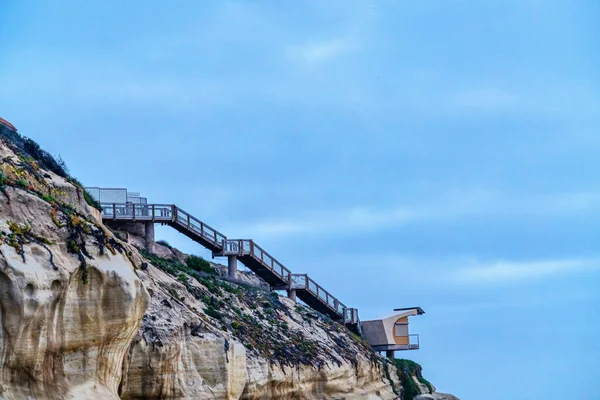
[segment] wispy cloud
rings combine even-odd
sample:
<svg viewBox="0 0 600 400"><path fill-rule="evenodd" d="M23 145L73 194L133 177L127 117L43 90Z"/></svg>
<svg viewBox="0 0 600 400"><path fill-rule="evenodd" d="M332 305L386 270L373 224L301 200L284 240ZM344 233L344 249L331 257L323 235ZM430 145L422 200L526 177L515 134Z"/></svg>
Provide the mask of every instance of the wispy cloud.
<svg viewBox="0 0 600 400"><path fill-rule="evenodd" d="M285 51L288 58L295 62L301 62L305 67L314 68L322 65L330 61L354 51L358 48L358 43L348 38L335 38L319 41L312 41L297 45L288 46Z"/></svg>
<svg viewBox="0 0 600 400"><path fill-rule="evenodd" d="M230 225L226 230L240 234L250 232L258 237L282 237L309 233L313 235L341 234L357 232L375 231L416 221L438 221L461 218L545 217L583 214L600 210L600 193L586 192L539 194L506 193L479 189L468 189L437 193L434 199L417 203L408 203L386 208L378 207L360 206L332 209L310 210L295 216L245 221Z"/></svg>
<svg viewBox="0 0 600 400"><path fill-rule="evenodd" d="M297 219L277 219L246 223L242 225L230 227L226 230L233 232L251 232L258 236L280 236L306 233L317 234L327 234L345 231L360 230L360 231L380 229L387 226L391 226L407 222L418 217L415 210L400 208L376 211L360 207L356 207L341 211L321 211L307 215Z"/></svg>
<svg viewBox="0 0 600 400"><path fill-rule="evenodd" d="M457 93L450 98L450 107L465 109L488 110L495 110L511 108L518 104L518 100L517 96L504 90L493 88L483 88L485 89L466 90Z"/></svg>
<svg viewBox="0 0 600 400"><path fill-rule="evenodd" d="M600 259L563 259L559 260L510 261L497 261L489 263L473 265L459 268L453 272L451 280L466 284L498 284L514 282L535 280L552 276L596 270L600 269Z"/></svg>

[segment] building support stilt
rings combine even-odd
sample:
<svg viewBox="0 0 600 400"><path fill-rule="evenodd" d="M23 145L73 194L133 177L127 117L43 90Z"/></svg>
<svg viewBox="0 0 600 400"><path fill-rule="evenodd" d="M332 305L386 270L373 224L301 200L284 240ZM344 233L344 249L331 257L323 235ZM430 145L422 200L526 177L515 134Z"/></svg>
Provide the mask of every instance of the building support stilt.
<svg viewBox="0 0 600 400"><path fill-rule="evenodd" d="M295 302L297 301L296 298L296 290L294 289L288 289L287 292L287 296Z"/></svg>
<svg viewBox="0 0 600 400"><path fill-rule="evenodd" d="M386 350L386 357L390 359L390 360L394 360L395 358L395 351L393 350Z"/></svg>
<svg viewBox="0 0 600 400"><path fill-rule="evenodd" d="M228 258L228 275L230 279L236 280L237 278L237 257L234 255L229 255Z"/></svg>
<svg viewBox="0 0 600 400"><path fill-rule="evenodd" d="M147 222L145 222L145 240L146 250L151 253L155 253L155 245L154 247L155 242L154 223L151 221Z"/></svg>

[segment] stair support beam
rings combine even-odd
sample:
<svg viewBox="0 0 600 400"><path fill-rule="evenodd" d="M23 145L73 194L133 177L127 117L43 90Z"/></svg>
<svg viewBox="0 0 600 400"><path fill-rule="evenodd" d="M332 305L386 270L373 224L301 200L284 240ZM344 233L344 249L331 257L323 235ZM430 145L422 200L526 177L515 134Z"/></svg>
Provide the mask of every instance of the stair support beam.
<svg viewBox="0 0 600 400"><path fill-rule="evenodd" d="M227 256L228 260L228 277L231 279L236 280L237 278L237 264L238 260L236 255L229 255Z"/></svg>

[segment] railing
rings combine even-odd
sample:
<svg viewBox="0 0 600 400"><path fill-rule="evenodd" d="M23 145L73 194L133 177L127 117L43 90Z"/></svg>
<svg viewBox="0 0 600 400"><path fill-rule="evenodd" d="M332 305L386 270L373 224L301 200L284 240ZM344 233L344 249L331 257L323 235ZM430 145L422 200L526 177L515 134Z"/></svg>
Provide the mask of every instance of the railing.
<svg viewBox="0 0 600 400"><path fill-rule="evenodd" d="M289 283L291 288L305 290L314 296L330 309L344 319L346 323L357 324L360 331L360 323L357 309L348 308L336 298L305 274L294 274L253 241L248 239L236 240L230 240L215 229L207 225L175 205L157 204L109 203L102 203L102 219L140 221L167 221L178 225L200 236L204 239L222 250L213 254L223 255L250 256L264 267L271 271L283 281Z"/></svg>
<svg viewBox="0 0 600 400"><path fill-rule="evenodd" d="M201 236L206 240L217 246L223 246L227 238L215 229L204 223L178 207L173 206L175 214L175 222L193 232Z"/></svg>
<svg viewBox="0 0 600 400"><path fill-rule="evenodd" d="M173 205L155 204L150 205L122 203L101 203L102 209L102 215L104 219L126 220L167 221L171 221L173 217Z"/></svg>
<svg viewBox="0 0 600 400"><path fill-rule="evenodd" d="M417 334L410 334L408 335L409 341L408 348L411 349L419 349L420 345L419 339L419 335Z"/></svg>
<svg viewBox="0 0 600 400"><path fill-rule="evenodd" d="M230 255L242 256L251 254L251 240L234 240L228 239L224 242L223 251L219 255L225 256Z"/></svg>
<svg viewBox="0 0 600 400"><path fill-rule="evenodd" d="M173 205L159 204L111 203L101 203L103 209L102 214L103 219L139 221L165 221L174 222L200 236L205 240L219 247L226 241L226 237L218 231L204 223L178 207Z"/></svg>
<svg viewBox="0 0 600 400"><path fill-rule="evenodd" d="M362 337L362 328L360 320L358 314L358 309L354 308L347 308L346 307L344 316L345 322L345 323L349 324L356 325L357 330Z"/></svg>
<svg viewBox="0 0 600 400"><path fill-rule="evenodd" d="M321 286L305 274L292 274L291 281L292 289L302 289L306 290L315 296L331 309L343 317L346 306L333 296Z"/></svg>
<svg viewBox="0 0 600 400"><path fill-rule="evenodd" d="M294 289L302 289L306 290L307 286L307 280L308 278L306 274L292 274L291 284L291 288Z"/></svg>
<svg viewBox="0 0 600 400"><path fill-rule="evenodd" d="M347 323L357 323L360 321L358 315L358 310L355 308L346 308L345 313L345 319Z"/></svg>
<svg viewBox="0 0 600 400"><path fill-rule="evenodd" d="M265 267L270 270L285 282L290 282L291 271L284 266L252 240L246 239L241 240L225 240L222 255L232 255L245 256L250 255L257 261L258 261Z"/></svg>

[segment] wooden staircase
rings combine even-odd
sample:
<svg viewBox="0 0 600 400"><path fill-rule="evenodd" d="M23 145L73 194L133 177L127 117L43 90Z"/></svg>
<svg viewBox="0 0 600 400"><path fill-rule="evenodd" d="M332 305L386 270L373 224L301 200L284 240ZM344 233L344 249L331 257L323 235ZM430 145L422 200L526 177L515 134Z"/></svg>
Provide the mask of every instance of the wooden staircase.
<svg viewBox="0 0 600 400"><path fill-rule="evenodd" d="M294 274L251 239L241 239L231 240L221 233L175 205L163 204L134 204L102 203L102 217L103 221L115 221L139 223L145 223L149 222L169 225L181 233L200 244L212 252L213 256L234 256L248 268L266 282L275 290L295 290L298 298L315 310L345 325L358 334L362 334L357 309L349 308L318 284L306 274Z"/></svg>

